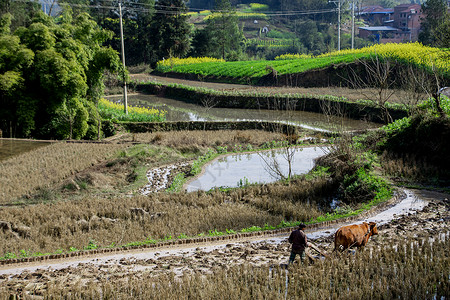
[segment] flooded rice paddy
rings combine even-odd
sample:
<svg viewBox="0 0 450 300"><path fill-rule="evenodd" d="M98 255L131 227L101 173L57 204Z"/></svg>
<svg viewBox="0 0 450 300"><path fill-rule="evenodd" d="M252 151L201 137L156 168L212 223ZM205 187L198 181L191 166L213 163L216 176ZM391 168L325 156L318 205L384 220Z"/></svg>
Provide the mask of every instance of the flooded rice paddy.
<svg viewBox="0 0 450 300"><path fill-rule="evenodd" d="M0 161L5 160L16 155L20 154L37 149L37 148L45 146L50 144L50 142L46 142L29 140L4 139L0 138Z"/></svg>
<svg viewBox="0 0 450 300"><path fill-rule="evenodd" d="M291 174L296 175L304 174L310 171L314 166L314 160L326 153L326 148L316 147L307 147L305 148L288 149L292 154L292 158L287 157L288 154L285 149L243 154L235 154L222 157L213 161L204 167L202 174L197 178L190 182L185 187L188 192L199 190L208 190L218 187L236 187L246 185L252 183L268 183L280 180L282 176L287 177L289 173L289 167L291 167Z"/></svg>
<svg viewBox="0 0 450 300"><path fill-rule="evenodd" d="M317 131L358 130L362 130L370 128L377 128L381 124L350 119L345 117L327 116L323 114L301 111L241 109L206 107L171 99L151 95L139 94L133 94L128 97L128 103L131 105L147 107L152 107L166 111L166 117L168 121L270 121L293 124L300 126L307 129L312 129ZM110 101L121 101L122 96L111 96L107 97Z"/></svg>

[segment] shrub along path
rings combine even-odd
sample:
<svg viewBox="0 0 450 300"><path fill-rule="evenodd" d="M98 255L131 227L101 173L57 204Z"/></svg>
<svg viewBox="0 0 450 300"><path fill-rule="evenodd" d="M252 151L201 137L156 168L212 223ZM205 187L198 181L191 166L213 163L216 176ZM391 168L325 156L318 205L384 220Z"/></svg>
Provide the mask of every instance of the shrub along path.
<svg viewBox="0 0 450 300"><path fill-rule="evenodd" d="M31 294L41 296L50 291L54 293L58 291L75 291L87 286L100 288L106 280L109 284L120 284L133 278L138 279L148 276L192 274L197 273L206 274L226 269L232 266L249 263L254 266L263 266L278 265L287 261L289 253L289 244L285 241L290 228L285 233L277 236L251 236L244 238L237 236L231 240L222 240L198 243L170 245L153 249L139 249L117 252L113 254L93 254L86 257L78 258L74 257L51 261L44 261L22 264L7 265L0 267L0 296L6 296L10 293ZM375 249L387 247L407 241L415 241L432 237L449 238L450 209L449 195L435 192L416 191L420 198L429 202L424 208L416 213L407 209L402 216L398 215L394 220L379 227L379 235L371 238L367 247ZM343 224L338 223L328 229L326 236L314 240L310 239L321 248L331 252L332 246L332 235L337 227ZM361 222L364 218L359 217L357 223ZM312 235L311 228L306 234ZM330 259L340 259L333 256Z"/></svg>

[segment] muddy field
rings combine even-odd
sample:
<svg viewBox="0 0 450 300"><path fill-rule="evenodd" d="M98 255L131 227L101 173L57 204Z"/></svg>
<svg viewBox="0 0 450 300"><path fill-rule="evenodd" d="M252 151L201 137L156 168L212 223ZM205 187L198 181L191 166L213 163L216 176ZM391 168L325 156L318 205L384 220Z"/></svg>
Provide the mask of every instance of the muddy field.
<svg viewBox="0 0 450 300"><path fill-rule="evenodd" d="M106 256L88 257L76 260L52 261L27 265L10 265L0 268L0 293L1 299L7 299L10 294L27 295L33 295L33 299L39 299L48 294L61 293L65 294L71 291L79 291L86 287L96 290L101 290L107 283L113 286L126 284L131 281L147 278L157 278L164 276L184 278L182 275L205 275L223 271L238 265L250 265L254 267L269 268L282 265L287 262L289 254L289 245L286 240L287 236L265 237L259 237L208 244L184 245L155 249L150 252L142 250L136 250L129 252L118 253L112 256ZM367 247L361 252L350 252L357 256L364 255L398 244L420 242L434 240L448 240L450 236L449 232L450 218L450 202L447 194L421 191L419 196L429 202L421 211L411 211L407 214L397 218L386 224L379 226L379 235L371 238ZM333 248L332 229L327 236L315 240L309 239L320 248L330 253ZM318 260L314 261L310 260L311 266L322 261L313 250L308 250L310 255ZM338 260L349 254L343 253L339 257L334 254L328 260Z"/></svg>

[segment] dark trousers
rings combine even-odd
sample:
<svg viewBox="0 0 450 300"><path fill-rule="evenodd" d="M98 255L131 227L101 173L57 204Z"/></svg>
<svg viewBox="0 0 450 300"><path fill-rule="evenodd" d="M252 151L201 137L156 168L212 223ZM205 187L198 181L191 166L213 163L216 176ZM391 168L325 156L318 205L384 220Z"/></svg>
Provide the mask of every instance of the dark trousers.
<svg viewBox="0 0 450 300"><path fill-rule="evenodd" d="M289 259L289 264L292 264L293 263L295 259L297 254L299 254L301 261L302 265L305 258L305 251L303 250L301 251L291 251Z"/></svg>

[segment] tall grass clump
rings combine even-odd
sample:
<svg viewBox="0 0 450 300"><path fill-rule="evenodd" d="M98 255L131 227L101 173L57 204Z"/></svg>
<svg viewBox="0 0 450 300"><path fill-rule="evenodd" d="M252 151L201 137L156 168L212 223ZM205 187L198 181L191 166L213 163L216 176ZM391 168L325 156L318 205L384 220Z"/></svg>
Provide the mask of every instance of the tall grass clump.
<svg viewBox="0 0 450 300"><path fill-rule="evenodd" d="M115 103L102 98L99 102L99 111L102 118L117 121L145 122L162 122L166 120L166 111L152 108L151 109L143 107L132 106L128 106L128 114L124 114L124 108L123 104Z"/></svg>

